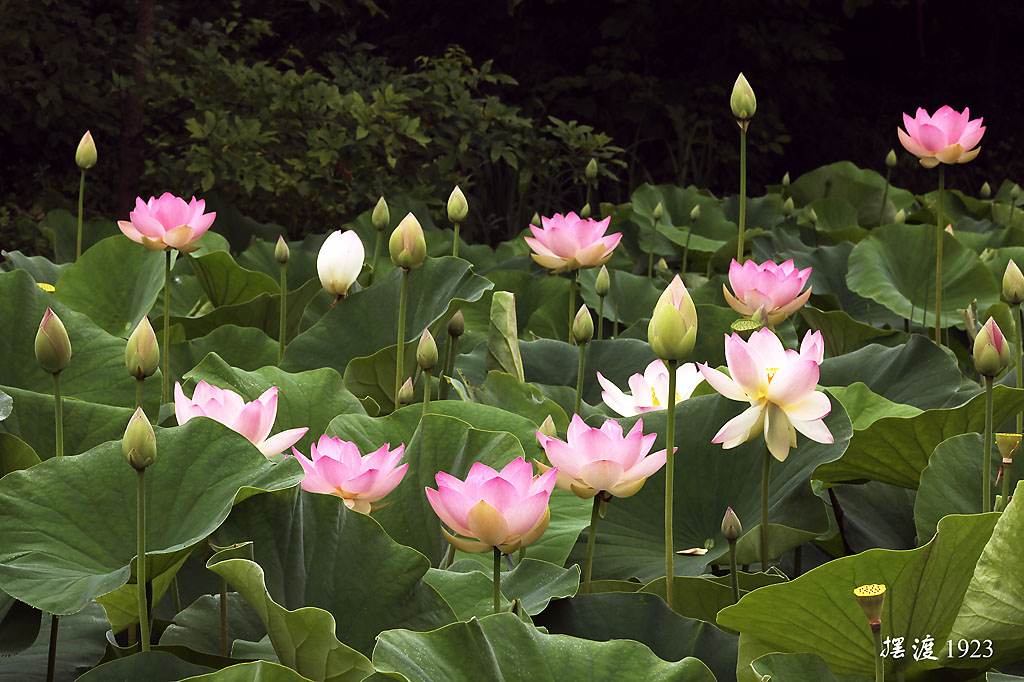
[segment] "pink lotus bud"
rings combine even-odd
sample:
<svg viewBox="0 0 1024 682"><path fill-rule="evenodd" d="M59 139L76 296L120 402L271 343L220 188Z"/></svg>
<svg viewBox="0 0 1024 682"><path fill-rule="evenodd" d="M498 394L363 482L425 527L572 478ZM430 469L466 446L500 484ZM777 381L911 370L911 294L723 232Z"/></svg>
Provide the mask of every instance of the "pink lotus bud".
<svg viewBox="0 0 1024 682"><path fill-rule="evenodd" d="M685 359L691 352L696 341L697 319L695 307L689 294L679 275L675 275L673 279L661 296L654 309L648 331L649 343L656 356L665 361Z"/></svg>
<svg viewBox="0 0 1024 682"><path fill-rule="evenodd" d="M973 348L973 355L977 371L984 376L995 377L1002 373L1010 363L1010 354L1009 345L994 319L990 317L975 337Z"/></svg>
<svg viewBox="0 0 1024 682"><path fill-rule="evenodd" d="M411 211L399 224L392 233L389 242L389 248L391 259L396 267L401 267L406 270L415 269L421 267L426 257L426 246L422 227Z"/></svg>
<svg viewBox="0 0 1024 682"><path fill-rule="evenodd" d="M72 352L70 341L66 330L60 319L51 309L47 308L35 337L34 348L36 358L42 369L51 374L57 374L67 367L70 361Z"/></svg>
<svg viewBox="0 0 1024 682"><path fill-rule="evenodd" d="M1024 301L1024 275L1014 261L1010 259L1004 272L1002 279L1002 298L1009 303L1018 304Z"/></svg>

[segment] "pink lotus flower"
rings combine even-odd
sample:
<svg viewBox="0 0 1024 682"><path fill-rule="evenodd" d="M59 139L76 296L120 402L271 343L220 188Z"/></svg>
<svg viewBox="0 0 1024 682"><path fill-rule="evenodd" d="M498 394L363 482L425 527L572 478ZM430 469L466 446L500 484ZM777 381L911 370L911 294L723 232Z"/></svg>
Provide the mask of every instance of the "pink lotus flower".
<svg viewBox="0 0 1024 682"><path fill-rule="evenodd" d="M658 434L643 435L643 419L639 419L624 438L621 425L609 418L600 429L588 427L578 415L574 415L567 432L567 442L544 435L538 429L537 438L557 472L556 486L585 499L591 498L603 491L620 498L632 496L640 490L647 478L666 464L666 450L648 455ZM539 469L546 472L550 468L538 462Z"/></svg>
<svg viewBox="0 0 1024 682"><path fill-rule="evenodd" d="M905 149L919 158L921 165L931 169L941 162L947 164L964 163L974 160L981 148L976 146L985 132L982 118L970 120L968 107L961 114L947 105L940 108L930 117L924 108L918 108L915 119L904 113L903 118L906 131L898 127L898 136Z"/></svg>
<svg viewBox="0 0 1024 682"><path fill-rule="evenodd" d="M366 514L372 510L372 503L378 501L392 491L404 477L409 464L397 465L403 454L405 445L400 445L392 451L387 443L373 453L362 456L354 443L323 435L316 444L311 446L312 459L308 459L293 447L292 452L306 473L300 487L309 492L335 495L341 497L349 509Z"/></svg>
<svg viewBox="0 0 1024 682"><path fill-rule="evenodd" d="M532 256L534 260L554 273L596 267L606 263L621 239L622 233L604 236L610 222L610 217L600 221L589 219L583 220L573 211L566 215L556 214L550 218L541 218L543 229L530 225L534 237L526 237L525 240L534 252Z"/></svg>
<svg viewBox="0 0 1024 682"><path fill-rule="evenodd" d="M805 336L800 353L784 349L779 339L770 329L765 328L753 333L747 343L737 333L725 339L725 353L731 377L704 364L699 366L703 376L718 392L729 399L750 402L749 408L725 424L711 441L729 449L755 438L762 430L768 449L775 458L782 461L788 456L789 448L796 446L796 430L819 443L833 443L834 438L822 420L832 410L828 396L815 390L819 375L817 358L823 344L819 332Z"/></svg>
<svg viewBox="0 0 1024 682"><path fill-rule="evenodd" d="M811 268L797 269L792 259L780 264L768 261L759 265L750 260L741 265L734 259L730 265L729 278L735 297L723 283L723 293L728 304L741 315L753 317L757 316L760 321L772 326L780 323L806 303L811 293L811 287L800 294L811 272Z"/></svg>
<svg viewBox="0 0 1024 682"><path fill-rule="evenodd" d="M184 252L191 252L199 249L194 244L211 226L216 216L216 212L204 213L205 201L193 197L189 203L169 193L164 193L160 198L152 197L145 203L141 197L137 197L135 210L131 212L129 221L118 221L119 228L129 239L142 244L148 249L157 251L174 248Z"/></svg>
<svg viewBox="0 0 1024 682"><path fill-rule="evenodd" d="M437 490L425 488L429 503L442 521L465 538L455 537L442 528L445 538L457 549L471 553L482 553L496 547L506 554L535 542L546 530L550 516L548 502L557 477L557 469L552 469L538 476L533 476L533 466L520 457L507 464L500 473L480 462L473 463L465 482L442 471L436 474Z"/></svg>
<svg viewBox="0 0 1024 682"><path fill-rule="evenodd" d="M267 438L276 418L278 398L278 387L270 387L256 400L246 403L242 397L233 391L212 386L201 380L197 385L192 400L185 396L179 382L175 382L175 413L179 425L183 425L193 417L204 416L215 420L246 437L267 457L279 454L296 443L307 431L306 427L283 431Z"/></svg>
<svg viewBox="0 0 1024 682"><path fill-rule="evenodd" d="M649 363L643 374L637 373L632 375L627 382L633 394L626 394L597 371L597 378L603 389L602 398L606 405L620 415L627 417L650 411L666 409L668 402L668 372L663 361L659 359ZM688 399L699 384L704 380L694 363L686 363L677 367L675 402Z"/></svg>

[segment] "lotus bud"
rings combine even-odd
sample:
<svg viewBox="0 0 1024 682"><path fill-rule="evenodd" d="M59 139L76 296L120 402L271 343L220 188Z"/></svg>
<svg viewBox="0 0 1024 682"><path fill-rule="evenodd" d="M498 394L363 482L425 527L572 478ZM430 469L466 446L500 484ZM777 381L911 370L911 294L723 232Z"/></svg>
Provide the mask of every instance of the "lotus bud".
<svg viewBox="0 0 1024 682"><path fill-rule="evenodd" d="M1002 293L1003 299L1009 303L1018 304L1024 301L1024 275L1012 259L1010 259L1004 272L1002 280Z"/></svg>
<svg viewBox="0 0 1024 682"><path fill-rule="evenodd" d="M438 350L433 337L428 330L425 329L419 341L416 357L419 365L423 370L427 371L431 370L436 366L438 358Z"/></svg>
<svg viewBox="0 0 1024 682"><path fill-rule="evenodd" d="M700 219L701 213L701 209L700 204L696 204L691 210L690 215L691 222L695 222Z"/></svg>
<svg viewBox="0 0 1024 682"><path fill-rule="evenodd" d="M398 267L408 270L421 267L426 257L426 246L422 227L411 211L399 224L392 233L389 242L389 248L392 262Z"/></svg>
<svg viewBox="0 0 1024 682"><path fill-rule="evenodd" d="M97 160L97 149L90 132L86 131L79 143L76 151L75 160L77 165L83 170L89 169L94 166Z"/></svg>
<svg viewBox="0 0 1024 682"><path fill-rule="evenodd" d="M530 220L530 224L536 227L542 227L542 221L539 213L535 212Z"/></svg>
<svg viewBox="0 0 1024 682"><path fill-rule="evenodd" d="M448 199L447 206L448 220L453 223L463 223L468 214L468 203L465 196L457 185L451 193Z"/></svg>
<svg viewBox="0 0 1024 682"><path fill-rule="evenodd" d="M996 442L1004 463L1011 463L1013 455L1020 444L1022 438L1021 434L1012 433L996 433Z"/></svg>
<svg viewBox="0 0 1024 682"><path fill-rule="evenodd" d="M667 263L664 257L661 257L655 264L655 270L664 271L668 269Z"/></svg>
<svg viewBox="0 0 1024 682"><path fill-rule="evenodd" d="M275 247L274 253L275 261L282 265L288 262L290 254L290 250L282 235L279 238Z"/></svg>
<svg viewBox="0 0 1024 682"><path fill-rule="evenodd" d="M731 507L728 507L723 519L721 529L723 534L729 542L735 542L742 534L742 526L736 514Z"/></svg>
<svg viewBox="0 0 1024 682"><path fill-rule="evenodd" d="M557 435L557 431L552 416L549 414L540 425L539 430L542 434L550 438L555 438Z"/></svg>
<svg viewBox="0 0 1024 682"><path fill-rule="evenodd" d="M586 305L582 304L574 319L571 331L574 339L580 345L587 343L593 338L594 330L594 325L592 317Z"/></svg>
<svg viewBox="0 0 1024 682"><path fill-rule="evenodd" d="M975 300L967 309L958 309L964 318L966 329L970 338L972 343L976 338L977 332Z"/></svg>
<svg viewBox="0 0 1024 682"><path fill-rule="evenodd" d="M900 224L905 223L906 219L906 214L905 210L901 208L894 216L894 223Z"/></svg>
<svg viewBox="0 0 1024 682"><path fill-rule="evenodd" d="M451 336L456 338L462 335L465 331L465 321L461 310L455 313L449 321L447 326L448 334Z"/></svg>
<svg viewBox="0 0 1024 682"><path fill-rule="evenodd" d="M974 339L973 354L976 368L979 373L987 377L995 377L1002 373L1010 363L1010 352L1009 345L994 319L990 317Z"/></svg>
<svg viewBox="0 0 1024 682"><path fill-rule="evenodd" d="M130 336L127 342L125 355L126 367L129 373L139 380L152 376L159 366L160 354L156 335L147 317L145 315Z"/></svg>
<svg viewBox="0 0 1024 682"><path fill-rule="evenodd" d="M881 617L883 609L886 586L882 584L870 584L860 586L854 590L854 594L861 608L868 620L872 630L876 630L880 628L881 624Z"/></svg>
<svg viewBox="0 0 1024 682"><path fill-rule="evenodd" d="M332 295L344 298L362 270L365 253L359 234L352 230L341 231L336 229L323 243L317 257L317 271L323 288Z"/></svg>
<svg viewBox="0 0 1024 682"><path fill-rule="evenodd" d="M983 199L987 199L991 197L991 186L987 181L983 183L980 189L979 196Z"/></svg>
<svg viewBox="0 0 1024 682"><path fill-rule="evenodd" d="M682 360L689 356L695 344L697 329L697 318L694 304L679 275L675 275L655 306L649 326L648 335L649 343L656 356L664 361Z"/></svg>
<svg viewBox="0 0 1024 682"><path fill-rule="evenodd" d="M589 203L586 203L582 208L579 215L582 219L586 220L586 219L590 218L591 212L591 208Z"/></svg>
<svg viewBox="0 0 1024 682"><path fill-rule="evenodd" d="M786 217L790 216L794 212L795 208L794 202L792 197L787 197L783 203L781 209L781 213Z"/></svg>
<svg viewBox="0 0 1024 682"><path fill-rule="evenodd" d="M894 149L890 149L888 153L885 158L885 164L889 169L894 168L897 164L897 158Z"/></svg>
<svg viewBox="0 0 1024 682"><path fill-rule="evenodd" d="M592 181L596 179L598 174L598 167L596 159L592 157L587 164L585 168L585 176L588 181Z"/></svg>
<svg viewBox="0 0 1024 682"><path fill-rule="evenodd" d="M383 196L381 196L372 212L371 220L375 229L379 231L386 229L390 224L390 215L388 206Z"/></svg>
<svg viewBox="0 0 1024 682"><path fill-rule="evenodd" d="M137 470L142 470L154 464L157 457L157 450L155 433L143 410L139 406L130 419L122 440L122 452L131 466Z"/></svg>
<svg viewBox="0 0 1024 682"><path fill-rule="evenodd" d="M740 121L747 121L752 118L756 110L756 99L753 90L741 71L735 82L730 99L730 103L733 115Z"/></svg>
<svg viewBox="0 0 1024 682"><path fill-rule="evenodd" d="M403 405L410 405L414 399L414 391L411 377L407 378L401 387L398 395L399 403Z"/></svg>
<svg viewBox="0 0 1024 682"><path fill-rule="evenodd" d="M816 224L818 221L818 217L815 210L812 208L808 208L806 216L807 215L808 220L813 224Z"/></svg>
<svg viewBox="0 0 1024 682"><path fill-rule="evenodd" d="M1021 189L1019 184L1015 183L1012 188L1010 194L1012 203L1016 204L1017 201L1021 194Z"/></svg>
<svg viewBox="0 0 1024 682"><path fill-rule="evenodd" d="M595 293L600 297L606 297L610 289L610 275L605 265L602 265L595 282Z"/></svg>
<svg viewBox="0 0 1024 682"><path fill-rule="evenodd" d="M664 211L663 203L659 201L655 207L652 213L653 219L656 221L660 220L663 217Z"/></svg>
<svg viewBox="0 0 1024 682"><path fill-rule="evenodd" d="M51 309L47 308L41 322L35 338L34 346L36 358L42 369L51 374L57 374L67 367L70 361L72 352L70 341L66 330L60 319Z"/></svg>
<svg viewBox="0 0 1024 682"><path fill-rule="evenodd" d="M782 179L782 187L785 188L789 186L791 182L789 172L787 171L784 175Z"/></svg>

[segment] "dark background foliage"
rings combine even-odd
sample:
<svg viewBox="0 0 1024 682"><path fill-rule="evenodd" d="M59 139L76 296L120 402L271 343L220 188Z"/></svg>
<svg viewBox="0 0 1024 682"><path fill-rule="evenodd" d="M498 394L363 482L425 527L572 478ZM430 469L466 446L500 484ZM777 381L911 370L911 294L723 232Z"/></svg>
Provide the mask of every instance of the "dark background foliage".
<svg viewBox="0 0 1024 682"><path fill-rule="evenodd" d="M204 2L193 0L0 0L0 89L6 97L0 120L4 143L0 167L0 223L5 248L37 247L35 223L45 210L73 206L78 173L72 162L74 146L87 127L97 139L101 162L89 173L88 210L94 215L125 218L135 196L173 192L233 204L259 221L279 223L293 236L332 229L372 206L378 194L410 193L440 209L453 183L461 183L473 206L468 238L495 241L515 235L532 215L578 208L586 199L580 174L591 155L601 160L600 201L623 202L640 182L695 184L721 196L736 192L737 130L729 114L728 95L737 73L743 70L758 96L749 159L751 193L829 162L846 159L878 169L888 149L895 146L901 159L892 181L919 192L931 189L936 179L900 148L895 133L903 113L947 104L983 117L988 128L979 160L950 172L949 185L974 191L985 179L997 184L1020 173L1017 159L1021 64L1013 48L1022 23L1012 3L935 0L788 0L671 2L667 0L536 0L417 2L406 0L319 0Z"/></svg>

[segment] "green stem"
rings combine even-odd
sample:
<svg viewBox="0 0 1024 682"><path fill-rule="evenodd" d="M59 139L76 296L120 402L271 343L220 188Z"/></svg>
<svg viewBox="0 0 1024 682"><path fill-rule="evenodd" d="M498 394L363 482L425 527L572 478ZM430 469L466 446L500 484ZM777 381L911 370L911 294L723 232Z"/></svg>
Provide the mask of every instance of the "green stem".
<svg viewBox="0 0 1024 682"><path fill-rule="evenodd" d="M769 497L770 469L772 456L766 444L764 449L762 473L761 518L761 526L760 530L761 542L761 561L762 571L766 571L769 566Z"/></svg>
<svg viewBox="0 0 1024 682"><path fill-rule="evenodd" d="M441 570L445 570L449 568L453 562L455 550L454 546L449 544L445 554L439 567Z"/></svg>
<svg viewBox="0 0 1024 682"><path fill-rule="evenodd" d="M81 257L82 249L83 215L83 211L85 184L86 171L82 168L80 179L78 202L77 231L76 261Z"/></svg>
<svg viewBox="0 0 1024 682"><path fill-rule="evenodd" d="M164 310L163 347L163 351L162 404L168 404L170 395L169 384L170 377L169 362L170 351L169 346L169 290L171 278L171 249L166 249L165 254Z"/></svg>
<svg viewBox="0 0 1024 682"><path fill-rule="evenodd" d="M278 365L282 365L286 344L286 327L287 305L287 264L282 263L280 266L280 285L281 295L279 331Z"/></svg>
<svg viewBox="0 0 1024 682"><path fill-rule="evenodd" d="M431 395L431 370L424 370L423 374L424 376L423 399L423 415L429 414L429 410Z"/></svg>
<svg viewBox="0 0 1024 682"><path fill-rule="evenodd" d="M991 480L991 449L993 437L993 377L985 376L986 400L985 429L983 472L983 499L982 512L991 512L991 494L990 490Z"/></svg>
<svg viewBox="0 0 1024 682"><path fill-rule="evenodd" d="M403 267L399 306L398 329L394 394L395 410L397 411L400 405L399 394L403 381L403 367L404 341L406 317L406 311L408 292L408 284L409 270Z"/></svg>
<svg viewBox="0 0 1024 682"><path fill-rule="evenodd" d="M598 323L597 336L597 340L603 340L603 318L604 296L599 296Z"/></svg>
<svg viewBox="0 0 1024 682"><path fill-rule="evenodd" d="M1024 380L1022 380L1022 354L1024 351L1024 343L1022 334L1024 310L1019 302L1013 314L1017 334L1016 355L1016 367L1015 371L1017 388L1024 386ZM1024 432L1024 411L1017 413L1016 426L1016 433L1020 434Z"/></svg>
<svg viewBox="0 0 1024 682"><path fill-rule="evenodd" d="M137 541L138 548L137 553L137 591L139 614L141 651L150 651L150 638L148 608L146 592L146 530L145 507L145 469L139 469L137 479L138 520Z"/></svg>
<svg viewBox="0 0 1024 682"><path fill-rule="evenodd" d="M587 548L584 572L584 584L582 592L585 594L589 594L591 590L592 566L596 537L596 526L599 516L599 509L601 501L602 491L593 497L593 506L588 536Z"/></svg>
<svg viewBox="0 0 1024 682"><path fill-rule="evenodd" d="M652 229L651 242L649 248L649 254L647 274L648 278L652 277L653 267L654 245L657 232L657 226L658 220L655 218L653 222Z"/></svg>
<svg viewBox="0 0 1024 682"><path fill-rule="evenodd" d="M666 600L671 608L674 603L674 559L673 508L674 486L674 433L676 381L677 360L666 360L665 364L668 372L669 380L666 411L666 476L665 499L665 548L666 570Z"/></svg>
<svg viewBox="0 0 1024 682"><path fill-rule="evenodd" d="M53 614L51 618L49 643L48 652L46 682L53 682L55 674L56 652L58 633L59 627L57 615Z"/></svg>
<svg viewBox="0 0 1024 682"><path fill-rule="evenodd" d="M455 350L458 338L448 334L446 347L445 349L444 364L442 369L443 373L439 381L439 393L438 400L446 400L449 392L449 383L445 378L453 375L454 365Z"/></svg>
<svg viewBox="0 0 1024 682"><path fill-rule="evenodd" d="M579 346L578 371L576 393L574 407L574 414L580 414L581 399L583 384L585 364L585 357L586 343L581 343Z"/></svg>
<svg viewBox="0 0 1024 682"><path fill-rule="evenodd" d="M454 225L453 248L452 253L453 257L458 257L459 240L460 224L456 222Z"/></svg>
<svg viewBox="0 0 1024 682"><path fill-rule="evenodd" d="M731 582L734 603L739 602L739 593L738 576L736 554L736 540L729 540L729 555Z"/></svg>
<svg viewBox="0 0 1024 682"><path fill-rule="evenodd" d="M137 408L142 406L144 394L144 378L137 378L136 385L136 404Z"/></svg>
<svg viewBox="0 0 1024 682"><path fill-rule="evenodd" d="M802 545L798 545L794 550L794 578L799 576L802 571Z"/></svg>
<svg viewBox="0 0 1024 682"><path fill-rule="evenodd" d="M879 221L879 226L881 226L884 220L888 192L889 190L891 178L891 168L887 168L887 172L885 185L881 205Z"/></svg>
<svg viewBox="0 0 1024 682"><path fill-rule="evenodd" d="M372 263L372 267L369 280L369 284L372 284L376 276L382 242L383 230L378 229L376 235L375 248Z"/></svg>
<svg viewBox="0 0 1024 682"><path fill-rule="evenodd" d="M498 547L493 547L493 607L495 615L500 612L500 578L501 568L500 564L502 555Z"/></svg>
<svg viewBox="0 0 1024 682"><path fill-rule="evenodd" d="M746 206L746 126L741 124L740 165L740 192L739 223L737 257L737 261L741 263L743 259Z"/></svg>
<svg viewBox="0 0 1024 682"><path fill-rule="evenodd" d="M171 589L172 587L172 598L175 614L180 613L181 610L180 593L177 580L177 575L172 577Z"/></svg>
<svg viewBox="0 0 1024 682"><path fill-rule="evenodd" d="M872 626L872 630L875 652L875 678L876 682L884 682L884 659L882 656L882 643L881 630L880 626Z"/></svg>
<svg viewBox="0 0 1024 682"><path fill-rule="evenodd" d="M568 338L570 344L574 344L574 339L572 333L572 328L576 312L575 307L575 298L578 270L573 270L570 275L569 305L568 314Z"/></svg>
<svg viewBox="0 0 1024 682"><path fill-rule="evenodd" d="M228 643L227 630L228 622L227 597L227 580L221 576L220 581L220 629L221 656L228 657Z"/></svg>
<svg viewBox="0 0 1024 682"><path fill-rule="evenodd" d="M55 453L58 458L64 455L63 440L62 403L60 380L60 372L53 374L54 380L54 401L55 406L54 410L55 416Z"/></svg>
<svg viewBox="0 0 1024 682"><path fill-rule="evenodd" d="M941 346L941 308L942 260L944 220L943 209L944 187L944 166L939 164L939 184L936 233L937 239L936 272L936 291L935 340L937 344Z"/></svg>
<svg viewBox="0 0 1024 682"><path fill-rule="evenodd" d="M693 226L691 223L689 230L687 234L687 238L685 243L682 264L681 273L684 277L687 271L688 255L690 239L692 235Z"/></svg>
<svg viewBox="0 0 1024 682"><path fill-rule="evenodd" d="M517 557L517 562L516 560L517 565L523 561L526 557L526 553L527 549L526 546L520 546Z"/></svg>

